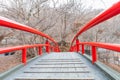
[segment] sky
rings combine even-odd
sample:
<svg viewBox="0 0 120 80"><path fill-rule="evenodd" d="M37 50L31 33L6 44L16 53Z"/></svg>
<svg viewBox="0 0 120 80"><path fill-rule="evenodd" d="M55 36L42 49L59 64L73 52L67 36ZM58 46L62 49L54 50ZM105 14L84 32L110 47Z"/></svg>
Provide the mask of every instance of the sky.
<svg viewBox="0 0 120 80"><path fill-rule="evenodd" d="M90 6L95 9L97 9L101 8L105 9L111 6L115 3L119 1L120 1L120 0L82 0L83 4L87 6L87 7L91 7Z"/></svg>
<svg viewBox="0 0 120 80"><path fill-rule="evenodd" d="M92 7L93 9L101 9L102 8L102 9L105 9L108 8L113 5L113 4L117 2L120 1L120 0L81 0L81 1L84 4L84 6L86 6L87 8ZM58 0L60 4L65 4L67 2L67 0ZM57 0L54 0L54 1L57 1ZM80 0L77 0L77 1L80 1ZM50 5L52 5L52 3ZM68 0L69 1L69 0Z"/></svg>
<svg viewBox="0 0 120 80"><path fill-rule="evenodd" d="M85 5L83 6L89 7L87 8L92 7L94 9L102 9L100 8L104 9L108 8L114 4L115 3L119 1L120 1L120 0L81 0L81 2ZM58 1L58 3L62 4L64 4L68 1L66 0L53 0L54 1ZM50 6L52 6L54 4L51 2ZM7 0L0 0L1 1L6 1L7 3ZM76 1L80 1L80 0L76 0ZM52 1L52 0L48 0L51 1ZM72 0L67 0L70 1ZM56 4L58 5L60 4ZM9 3L8 2L8 4L9 4Z"/></svg>

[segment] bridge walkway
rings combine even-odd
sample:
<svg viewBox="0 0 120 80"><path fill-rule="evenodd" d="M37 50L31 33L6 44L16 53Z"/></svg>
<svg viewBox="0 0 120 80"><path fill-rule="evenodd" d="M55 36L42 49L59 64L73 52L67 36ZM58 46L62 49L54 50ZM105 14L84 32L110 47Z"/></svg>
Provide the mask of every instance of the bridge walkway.
<svg viewBox="0 0 120 80"><path fill-rule="evenodd" d="M5 80L41 80L42 79L46 80L50 79L55 80L66 80L64 79L71 80L79 80L77 79L82 80L109 80L105 75L105 74L100 71L99 68L98 68L94 65L92 65L90 61L89 61L84 57L78 53L72 52L62 52L58 53L51 53L42 57L39 57L30 63L27 64L27 65L16 71L4 79Z"/></svg>

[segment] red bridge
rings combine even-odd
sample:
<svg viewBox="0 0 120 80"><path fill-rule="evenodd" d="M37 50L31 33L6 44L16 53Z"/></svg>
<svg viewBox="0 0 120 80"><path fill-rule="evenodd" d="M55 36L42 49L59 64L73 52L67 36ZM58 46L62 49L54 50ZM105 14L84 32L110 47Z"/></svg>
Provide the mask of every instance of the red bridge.
<svg viewBox="0 0 120 80"><path fill-rule="evenodd" d="M75 79L84 80L120 80L120 73L105 65L98 60L97 59L97 49L95 48L102 48L115 51L120 52L120 44L105 43L97 42L80 42L78 38L82 33L93 27L94 27L99 24L106 20L107 20L119 14L120 12L120 2L119 2L115 4L108 9L104 11L100 14L87 23L86 25L81 28L72 40L70 50L67 52L60 52L59 46L55 40L46 34L43 33L37 30L30 27L16 22L3 17L0 17L0 26L2 27L6 27L16 29L23 31L29 32L46 38L47 39L45 44L41 44L25 45L16 46L12 47L0 48L0 54L2 54L8 52L20 50L22 51L21 56L22 54L22 58L21 59L23 64L21 64L10 70L2 74L0 74L0 80L35 80L50 79L54 80L58 79L65 80L65 79L72 80L77 80ZM27 53L27 49L31 48L35 48L34 47L38 48L38 56L37 56L32 59L28 61L27 61L26 57ZM91 47L91 55L86 54L85 51L85 47L86 45ZM46 49L46 54L48 55L41 55L43 54L42 49L44 46ZM52 42L54 45L49 44ZM75 41L76 39L76 43Z"/></svg>

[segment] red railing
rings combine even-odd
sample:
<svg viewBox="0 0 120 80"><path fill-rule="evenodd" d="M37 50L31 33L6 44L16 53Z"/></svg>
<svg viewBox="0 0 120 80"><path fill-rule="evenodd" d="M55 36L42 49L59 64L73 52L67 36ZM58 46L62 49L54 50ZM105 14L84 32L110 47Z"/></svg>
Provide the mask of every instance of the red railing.
<svg viewBox="0 0 120 80"><path fill-rule="evenodd" d="M0 54L2 54L8 52L19 50L22 50L22 63L26 64L27 58L26 60L27 49L29 48L38 47L38 55L42 55L42 47L44 46L48 47L45 49L48 50L50 48L47 48L51 46L47 44L35 44L33 45L25 45L12 47L5 48L1 48L0 50ZM49 52L48 51L48 53L49 53Z"/></svg>
<svg viewBox="0 0 120 80"><path fill-rule="evenodd" d="M97 47L102 48L115 51L120 52L120 44L114 44L108 43L94 42L82 42L76 45L81 45L82 49L81 53L82 52L83 55L85 52L85 45L87 45L91 46L92 54L92 63L96 62L97 61L97 57L96 48L99 48Z"/></svg>
<svg viewBox="0 0 120 80"><path fill-rule="evenodd" d="M46 52L49 53L51 48L52 48L52 50L56 51L54 52L59 52L60 50L57 43L54 39L47 35L35 29L30 27L16 22L8 19L0 16L0 27L6 27L16 29L23 31L29 32L35 34L39 35L48 39L54 43L56 44L54 46L50 46L50 44L48 40L47 39L45 44L40 44L26 45L19 46L13 47L4 48L0 48L0 54L4 54L6 52L14 51L18 50L22 50L22 61L25 65L26 64L26 60L27 48L29 48L38 47L39 53L40 56L42 53L42 47L45 46L46 48Z"/></svg>
<svg viewBox="0 0 120 80"><path fill-rule="evenodd" d="M120 14L120 1L118 2L111 7L101 13L90 21L84 26L80 29L73 39L71 44L70 51L78 51L76 52L80 51L80 45L83 45L81 46L82 48L82 53L84 53L84 45L91 45L92 47L92 61L93 63L97 60L96 55L96 47L104 48L107 49L111 50L118 51L120 52L120 45L118 44L103 43L98 43L100 42L96 43L98 42L79 42L78 37L79 36L84 32L93 27L96 25L97 25L102 22L108 19L112 18L112 17L117 15ZM76 43L73 47L73 44L75 40L76 38Z"/></svg>
<svg viewBox="0 0 120 80"><path fill-rule="evenodd" d="M35 29L30 27L16 22L8 19L0 16L0 26L11 28L12 28L24 31L28 32L39 35L48 39L55 43L57 46L57 43L54 39L47 35Z"/></svg>

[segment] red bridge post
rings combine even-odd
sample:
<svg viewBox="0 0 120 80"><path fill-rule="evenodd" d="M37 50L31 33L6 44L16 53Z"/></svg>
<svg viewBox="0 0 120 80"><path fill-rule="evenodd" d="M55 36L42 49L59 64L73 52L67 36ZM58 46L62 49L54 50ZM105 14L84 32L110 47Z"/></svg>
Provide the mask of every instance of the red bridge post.
<svg viewBox="0 0 120 80"><path fill-rule="evenodd" d="M53 46L50 47L51 52L53 52Z"/></svg>
<svg viewBox="0 0 120 80"><path fill-rule="evenodd" d="M94 61L95 63L97 59L96 48L95 46L92 46L92 62L94 65Z"/></svg>
<svg viewBox="0 0 120 80"><path fill-rule="evenodd" d="M25 66L26 64L26 57L27 49L25 48L23 49L22 50L22 64L23 62Z"/></svg>
<svg viewBox="0 0 120 80"><path fill-rule="evenodd" d="M76 42L76 51L79 52L80 50L79 39L77 37Z"/></svg>
<svg viewBox="0 0 120 80"><path fill-rule="evenodd" d="M42 46L39 46L38 49L38 54L41 55L42 55Z"/></svg>
<svg viewBox="0 0 120 80"><path fill-rule="evenodd" d="M72 46L71 46L69 51L72 52Z"/></svg>
<svg viewBox="0 0 120 80"><path fill-rule="evenodd" d="M48 40L46 40L46 44L49 46L46 46L46 52L49 53L50 53L50 44Z"/></svg>
<svg viewBox="0 0 120 80"><path fill-rule="evenodd" d="M75 51L75 47L77 46L73 46L73 51Z"/></svg>
<svg viewBox="0 0 120 80"><path fill-rule="evenodd" d="M85 52L84 48L84 44L82 44L82 54L86 53Z"/></svg>

